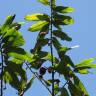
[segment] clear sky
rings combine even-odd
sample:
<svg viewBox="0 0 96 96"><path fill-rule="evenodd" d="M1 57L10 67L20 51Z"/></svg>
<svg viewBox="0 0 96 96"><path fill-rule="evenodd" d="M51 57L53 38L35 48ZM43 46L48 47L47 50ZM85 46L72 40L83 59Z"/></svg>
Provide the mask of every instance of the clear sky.
<svg viewBox="0 0 96 96"><path fill-rule="evenodd" d="M75 8L75 12L68 15L74 16L73 17L75 20L75 24L73 25L64 27L64 31L68 33L73 39L74 40L70 43L64 43L69 46L80 45L80 47L71 51L68 53L71 57L74 62L75 63L79 63L81 60L86 59L91 57L96 58L96 47L95 43L96 37L95 39L96 33L96 23L96 11L95 13L96 5L96 0L57 0L57 4L60 5L67 5L72 7ZM1 25L4 21L6 16L10 15L15 14L17 15L15 20L20 22L25 20L23 19L26 14L37 13L35 12L39 13L40 12L49 13L49 12L48 8L42 7L44 6L36 1L38 0L1 0L0 3L0 23ZM88 75L77 75L79 76L86 87L90 94L90 96L96 96L96 74L90 74ZM22 27L21 31L23 35L26 40L26 42L27 44L23 47L28 50L32 48L34 45L36 38L36 32L35 34L27 31L28 27L28 26L32 24L32 22L28 22ZM45 88L42 87L40 83L36 80L34 83L32 88L27 92L26 92L24 96L46 96L48 93ZM16 96L14 93L15 91L9 87L7 91L5 92L6 96ZM93 69L92 72L94 71L96 73Z"/></svg>

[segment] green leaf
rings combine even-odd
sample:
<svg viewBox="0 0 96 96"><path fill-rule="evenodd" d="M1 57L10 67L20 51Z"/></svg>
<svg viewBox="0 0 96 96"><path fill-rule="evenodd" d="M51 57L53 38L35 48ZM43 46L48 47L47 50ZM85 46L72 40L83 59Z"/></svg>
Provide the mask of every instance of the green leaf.
<svg viewBox="0 0 96 96"><path fill-rule="evenodd" d="M74 12L74 9L70 7L59 6L55 6L54 8L53 6L53 10L60 13L67 13Z"/></svg>
<svg viewBox="0 0 96 96"><path fill-rule="evenodd" d="M28 83L27 84L25 89L24 90L25 93L32 85L35 78L36 77L32 77Z"/></svg>
<svg viewBox="0 0 96 96"><path fill-rule="evenodd" d="M4 69L4 77L3 77L5 82L10 84L11 86L17 90L21 90L22 87L23 89L26 83L25 82L27 78L25 70L23 69L21 64L18 64L18 65L11 61L7 61L6 65L7 65ZM19 79L19 77L20 77L20 78Z"/></svg>
<svg viewBox="0 0 96 96"><path fill-rule="evenodd" d="M53 35L61 39L62 40L71 41L73 39L67 35L67 34L63 32L58 30L54 30L53 33Z"/></svg>
<svg viewBox="0 0 96 96"><path fill-rule="evenodd" d="M89 95L86 89L83 84L77 76L74 76L74 84L82 91L83 95L89 96Z"/></svg>
<svg viewBox="0 0 96 96"><path fill-rule="evenodd" d="M95 60L92 58L88 58L90 59L86 59L84 60L80 63L76 65L76 67L80 67L85 66L88 64L88 65Z"/></svg>
<svg viewBox="0 0 96 96"><path fill-rule="evenodd" d="M49 39L47 37L46 39L38 38L38 39L33 50L35 50L32 52L39 51L40 51L40 49L46 45L48 45Z"/></svg>
<svg viewBox="0 0 96 96"><path fill-rule="evenodd" d="M60 96L69 96L67 89L63 87L62 89L61 87L61 91L60 89L61 93Z"/></svg>
<svg viewBox="0 0 96 96"><path fill-rule="evenodd" d="M21 24L20 24L16 22L14 24L13 22L10 26L10 29L13 28L17 30L19 30L21 28Z"/></svg>
<svg viewBox="0 0 96 96"><path fill-rule="evenodd" d="M4 38L3 41L5 44L3 45L7 47L10 46L20 46L24 45L25 41L23 37L20 32L16 31L13 27L12 29L6 31L5 35L2 37Z"/></svg>
<svg viewBox="0 0 96 96"><path fill-rule="evenodd" d="M77 84L74 84L70 81L68 84L68 88L71 95L72 96L83 96L84 95L81 90L81 88L80 90L78 86L75 85Z"/></svg>
<svg viewBox="0 0 96 96"><path fill-rule="evenodd" d="M52 61L52 57L50 53L47 52L47 55L41 59ZM58 63L58 59L57 58L53 56L53 61L54 63Z"/></svg>
<svg viewBox="0 0 96 96"><path fill-rule="evenodd" d="M49 0L38 0L39 2L45 5L50 5L50 4Z"/></svg>
<svg viewBox="0 0 96 96"><path fill-rule="evenodd" d="M57 83L56 85L55 83L54 88L54 93L57 94L59 93L60 89Z"/></svg>
<svg viewBox="0 0 96 96"><path fill-rule="evenodd" d="M31 62L32 60L30 59L32 59L30 54L25 51L24 49L15 47L11 47L7 49L6 50L9 57L13 57L20 60Z"/></svg>
<svg viewBox="0 0 96 96"><path fill-rule="evenodd" d="M61 48L62 45L60 43L57 38L53 37L52 40L53 40L53 44L57 51Z"/></svg>
<svg viewBox="0 0 96 96"><path fill-rule="evenodd" d="M81 74L86 74L91 73L86 69L77 69L73 71L80 73Z"/></svg>
<svg viewBox="0 0 96 96"><path fill-rule="evenodd" d="M96 64L89 64L95 60L93 58L89 58L89 59L84 60L80 63L75 66L76 69L87 69L92 68L96 68Z"/></svg>
<svg viewBox="0 0 96 96"><path fill-rule="evenodd" d="M67 66L69 65L65 63L64 65L64 62L61 61L59 64L54 64L53 69L55 70L60 74L64 75L69 76L73 75L73 73L69 66ZM66 64L66 65L65 66L65 64Z"/></svg>
<svg viewBox="0 0 96 96"><path fill-rule="evenodd" d="M59 25L65 25L74 24L74 20L69 16L62 15L54 13L56 14L53 15L54 21L55 23Z"/></svg>
<svg viewBox="0 0 96 96"><path fill-rule="evenodd" d="M46 14L37 13L33 14L27 15L25 17L25 20L32 21L40 21L45 20L50 21L49 16Z"/></svg>
<svg viewBox="0 0 96 96"><path fill-rule="evenodd" d="M5 23L2 25L1 30L4 31L9 28L9 27L12 23L15 18L15 15L11 16L8 16L6 19Z"/></svg>
<svg viewBox="0 0 96 96"><path fill-rule="evenodd" d="M9 70L4 70L4 72L3 79L5 83L9 83L13 80L9 72L7 71ZM5 69L6 69L6 68L5 67Z"/></svg>
<svg viewBox="0 0 96 96"><path fill-rule="evenodd" d="M44 59L40 59L39 57L39 59L35 58L32 62L30 62L32 68L37 69L39 69L45 61Z"/></svg>
<svg viewBox="0 0 96 96"><path fill-rule="evenodd" d="M41 21L37 23L32 25L32 26L29 27L29 31L31 31L32 32L41 30L44 26L48 24L50 22L45 21Z"/></svg>
<svg viewBox="0 0 96 96"><path fill-rule="evenodd" d="M26 73L24 69L22 68L22 64L18 64L18 65L11 61L8 61L7 64L8 72L10 70L14 72L16 72L16 74L21 76L22 78L22 79L26 80Z"/></svg>

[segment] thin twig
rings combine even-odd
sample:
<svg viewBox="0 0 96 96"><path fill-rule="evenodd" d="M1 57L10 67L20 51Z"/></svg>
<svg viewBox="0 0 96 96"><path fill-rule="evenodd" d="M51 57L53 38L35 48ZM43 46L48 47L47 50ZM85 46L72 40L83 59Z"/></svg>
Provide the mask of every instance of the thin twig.
<svg viewBox="0 0 96 96"><path fill-rule="evenodd" d="M67 80L63 86L63 87L67 86L65 85L69 83L69 79L68 82Z"/></svg>
<svg viewBox="0 0 96 96"><path fill-rule="evenodd" d="M52 9L53 5L52 2L53 4L52 0L50 0L51 13L51 19L50 32L50 41L51 39L50 44L51 56L51 61L52 67L54 65L53 60L53 51L52 42L53 44L52 40L53 34L52 35L53 28L52 30L52 25L53 19L52 21L53 15L53 10ZM53 81L52 83L52 96L55 96L54 91L54 83ZM54 71L52 71L52 80L54 81Z"/></svg>
<svg viewBox="0 0 96 96"><path fill-rule="evenodd" d="M52 96L52 93L49 88L48 88L44 82L43 83L44 80L40 78L39 77L38 73L34 72L30 67L29 64L28 64L25 62L24 62L28 68L31 72L33 75L34 73L34 75L45 87L49 92ZM42 81L42 80L43 80L43 81Z"/></svg>

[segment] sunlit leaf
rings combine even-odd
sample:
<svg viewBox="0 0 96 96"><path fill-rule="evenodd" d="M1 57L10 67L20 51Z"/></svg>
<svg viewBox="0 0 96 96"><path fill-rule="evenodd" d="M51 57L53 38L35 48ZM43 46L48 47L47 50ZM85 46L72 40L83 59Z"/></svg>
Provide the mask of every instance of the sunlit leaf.
<svg viewBox="0 0 96 96"><path fill-rule="evenodd" d="M38 0L39 2L45 5L50 5L50 1L48 0Z"/></svg>
<svg viewBox="0 0 96 96"><path fill-rule="evenodd" d="M32 21L39 21L40 19L40 21L44 20L48 20L49 21L50 20L48 15L46 14L37 13L33 14L27 15L25 17L25 20Z"/></svg>
<svg viewBox="0 0 96 96"><path fill-rule="evenodd" d="M29 31L31 31L32 32L41 30L44 26L48 24L50 22L45 21L41 21L37 23L32 25L32 26L29 27Z"/></svg>
<svg viewBox="0 0 96 96"><path fill-rule="evenodd" d="M93 58L89 58L89 59L84 60L80 63L75 66L76 69L87 69L92 68L96 68L96 64L92 64L90 63L94 61L94 59Z"/></svg>
<svg viewBox="0 0 96 96"><path fill-rule="evenodd" d="M90 63L94 61L94 59L92 58L88 58L90 59L86 59L84 60L80 63L75 66L77 67L81 67L89 65Z"/></svg>
<svg viewBox="0 0 96 96"><path fill-rule="evenodd" d="M31 55L25 51L25 50L21 48L12 47L10 48L9 48L6 50L9 57L13 57L17 59L19 59L25 61L31 62Z"/></svg>
<svg viewBox="0 0 96 96"><path fill-rule="evenodd" d="M4 38L3 41L5 44L3 45L7 47L8 46L20 46L24 45L25 41L23 37L20 32L17 31L13 28L9 30L8 29L5 35L2 37Z"/></svg>
<svg viewBox="0 0 96 96"><path fill-rule="evenodd" d="M11 16L9 16L7 17L5 22L4 23L1 28L2 33L3 33L7 30L8 30L13 21L15 17L15 15Z"/></svg>
<svg viewBox="0 0 96 96"><path fill-rule="evenodd" d="M82 74L86 74L91 73L86 69L75 69L74 71L79 73Z"/></svg>

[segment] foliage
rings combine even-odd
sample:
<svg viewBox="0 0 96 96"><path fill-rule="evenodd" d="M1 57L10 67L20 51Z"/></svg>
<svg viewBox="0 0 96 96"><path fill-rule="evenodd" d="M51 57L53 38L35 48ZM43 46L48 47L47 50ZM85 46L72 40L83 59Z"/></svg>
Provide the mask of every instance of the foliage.
<svg viewBox="0 0 96 96"><path fill-rule="evenodd" d="M30 49L31 54L26 51L21 47L25 44L25 41L19 30L20 29L22 24L21 23L13 22L14 18L15 20L15 15L7 17L3 25L0 26L0 43L1 57L3 57L3 59L1 63L3 69L3 76L2 74L1 72L0 77L1 81L3 77L4 84L8 83L9 84L18 91L18 95L21 96L30 88L32 84L35 77L47 88L51 95L50 87L51 87L54 82L54 90L55 96L90 96L80 79L78 78L76 73L85 74L86 74L90 73L89 69L94 68L96 68L96 64L91 64L94 60L95 59L91 58L84 60L78 64L74 64L70 56L66 55L68 51L73 49L72 47L68 48L68 47L61 44L60 41L61 40L69 42L73 40L72 39L67 33L63 32L62 26L64 26L69 25L74 23L74 19L70 16L67 16L66 13L74 12L74 9L70 7L56 5L56 0L52 0L52 5L51 7L51 2L48 0L37 0L41 3L47 7L52 8L52 17L47 14L43 13L38 13L26 15L24 19L28 21L36 21L36 24L31 25L28 30L28 31L32 32L36 32L39 31L36 43L33 49ZM43 47L47 46L51 47L51 43L52 44L57 52L58 58L54 55L54 56L48 51L43 51ZM48 80L45 79L45 75L47 74L51 75L53 71L56 76L58 75L56 74L62 75L63 79L67 82L60 81L60 77L54 79L54 80L51 78ZM28 69L32 72L34 76L29 80L29 78L27 78L27 70L23 67L27 65ZM52 62L52 57L54 65L51 65L51 62L47 67L43 64L47 61ZM51 41L47 34L50 34L50 28L53 27ZM33 72L32 69L35 69L36 72ZM60 83L62 84L60 86L59 82Z"/></svg>

